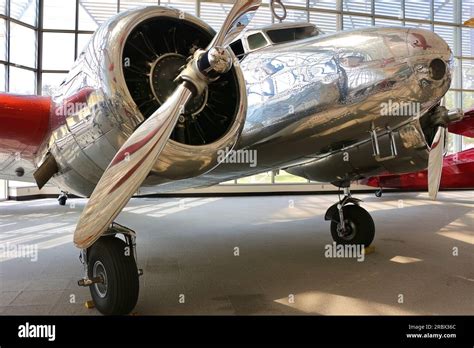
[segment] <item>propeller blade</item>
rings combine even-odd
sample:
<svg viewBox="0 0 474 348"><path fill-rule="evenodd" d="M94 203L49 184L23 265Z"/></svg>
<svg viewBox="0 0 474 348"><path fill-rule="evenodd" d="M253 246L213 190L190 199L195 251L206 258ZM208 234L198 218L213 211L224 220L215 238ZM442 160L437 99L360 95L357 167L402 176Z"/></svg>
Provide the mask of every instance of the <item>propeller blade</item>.
<svg viewBox="0 0 474 348"><path fill-rule="evenodd" d="M428 168L428 187L429 197L434 200L436 199L439 189L442 172L443 164L444 146L445 148L446 129L443 127L438 127L437 133L436 133L429 153Z"/></svg>
<svg viewBox="0 0 474 348"><path fill-rule="evenodd" d="M231 42L249 23L255 13L261 5L262 0L237 0L227 16L219 32L208 46L207 50L214 47L220 47Z"/></svg>
<svg viewBox="0 0 474 348"><path fill-rule="evenodd" d="M167 142L184 107L193 94L184 83L179 85L171 97L134 132L117 153L105 171L94 190L78 222L74 236L74 242L78 248L86 248L93 244L108 227L138 189L149 173Z"/></svg>
<svg viewBox="0 0 474 348"><path fill-rule="evenodd" d="M74 242L77 247L84 249L92 245L109 226L141 185L157 161L175 126L178 118L193 95L198 95L204 91L208 84L219 78L220 74L227 72L232 66L231 55L221 46L237 30L242 31L247 25L249 21L244 21L244 17L257 10L261 4L261 0L237 0L224 22L219 32L209 45L205 52L198 50L178 78L181 83L167 101L144 122L131 136L120 149L101 177L81 215L74 234ZM204 63L198 64L199 60Z"/></svg>

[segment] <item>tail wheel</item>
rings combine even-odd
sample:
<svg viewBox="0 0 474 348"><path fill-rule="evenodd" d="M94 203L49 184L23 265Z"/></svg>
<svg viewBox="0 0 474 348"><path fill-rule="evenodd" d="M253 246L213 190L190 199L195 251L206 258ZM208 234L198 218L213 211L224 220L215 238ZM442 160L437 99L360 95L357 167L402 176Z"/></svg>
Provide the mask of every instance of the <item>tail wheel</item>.
<svg viewBox="0 0 474 348"><path fill-rule="evenodd" d="M362 244L366 247L372 243L375 235L375 227L374 222L370 214L363 208L357 205L347 205L343 207L345 231L341 231L338 214L331 222L331 234L334 241L338 244Z"/></svg>
<svg viewBox="0 0 474 348"><path fill-rule="evenodd" d="M112 237L101 237L90 249L88 255L88 273L90 278L101 277L103 282L96 283L90 286L91 295L97 309L102 313L108 315L121 315L130 313L137 303L139 291L139 276L137 267L133 253L125 242L118 238Z"/></svg>

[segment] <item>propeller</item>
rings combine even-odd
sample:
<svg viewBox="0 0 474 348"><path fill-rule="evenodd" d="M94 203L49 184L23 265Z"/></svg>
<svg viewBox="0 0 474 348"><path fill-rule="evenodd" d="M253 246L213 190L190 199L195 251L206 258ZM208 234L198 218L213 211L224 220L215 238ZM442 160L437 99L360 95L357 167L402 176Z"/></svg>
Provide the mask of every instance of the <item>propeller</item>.
<svg viewBox="0 0 474 348"><path fill-rule="evenodd" d="M435 200L439 190L443 166L443 159L445 151L447 132L447 127L452 123L461 120L464 116L463 110L459 109L455 109L449 110L444 106L445 102L445 98L443 97L435 112L432 115L432 126L438 127L431 145L428 162L428 187L429 197Z"/></svg>
<svg viewBox="0 0 474 348"><path fill-rule="evenodd" d="M205 50L197 50L177 79L180 83L168 100L145 121L134 132L121 147L101 177L79 219L74 235L74 242L76 246L83 249L91 246L110 225L144 181L158 159L187 103L196 95L203 93L209 84L213 82L232 68L232 57L225 46L243 30L250 21L251 17L261 5L261 0L237 0L225 20L219 32Z"/></svg>
<svg viewBox="0 0 474 348"><path fill-rule="evenodd" d="M439 190L442 173L444 152L445 147L446 133L446 128L439 126L434 138L429 154L428 167L428 187L429 197L434 200L436 199Z"/></svg>
<svg viewBox="0 0 474 348"><path fill-rule="evenodd" d="M446 130L441 123L438 123L438 127L432 142L429 154L427 172L428 170L428 192L429 196L432 200L436 200L437 195L439 190L442 173L443 161L444 154L445 148L446 134ZM439 104L440 108L445 109L445 98L443 97Z"/></svg>

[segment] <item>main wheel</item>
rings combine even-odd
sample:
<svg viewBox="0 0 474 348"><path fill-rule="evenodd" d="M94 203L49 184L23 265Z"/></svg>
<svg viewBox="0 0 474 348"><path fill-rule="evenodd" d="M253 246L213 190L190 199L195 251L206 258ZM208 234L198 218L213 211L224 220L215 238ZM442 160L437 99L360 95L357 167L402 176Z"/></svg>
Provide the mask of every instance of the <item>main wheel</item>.
<svg viewBox="0 0 474 348"><path fill-rule="evenodd" d="M59 205L63 206L65 205L67 200L67 196L63 195L65 196L60 196L58 199Z"/></svg>
<svg viewBox="0 0 474 348"><path fill-rule="evenodd" d="M346 231L340 231L339 215L336 216L334 220L331 221L331 234L334 241L338 244L362 244L366 247L370 245L374 238L375 232L375 227L374 222L370 214L363 208L357 205L347 205L343 207L343 212Z"/></svg>
<svg viewBox="0 0 474 348"><path fill-rule="evenodd" d="M137 266L132 252L126 248L130 247L125 242L118 238L111 236L101 238L91 246L88 256L88 270L89 278L101 277L104 282L95 283L90 286L90 292L96 308L103 314L110 315L119 315L128 314L135 306L138 300L139 286L139 278Z"/></svg>

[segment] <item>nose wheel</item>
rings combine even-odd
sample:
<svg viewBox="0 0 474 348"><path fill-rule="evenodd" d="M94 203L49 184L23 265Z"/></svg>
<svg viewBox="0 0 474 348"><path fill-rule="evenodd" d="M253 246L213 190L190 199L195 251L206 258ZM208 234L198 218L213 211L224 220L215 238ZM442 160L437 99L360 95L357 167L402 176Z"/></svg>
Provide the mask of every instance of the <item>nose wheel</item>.
<svg viewBox="0 0 474 348"><path fill-rule="evenodd" d="M122 315L130 313L137 303L139 291L139 276L141 272L137 267L135 256L133 237L128 234L125 237L126 242L115 236L115 233L111 233L100 238L89 248L81 254L81 258L86 258L85 267L86 277L79 281L79 286L89 286L90 293L95 306L102 314L109 315ZM111 228L112 232L117 232L117 223Z"/></svg>
<svg viewBox="0 0 474 348"><path fill-rule="evenodd" d="M349 190L345 188L345 197L328 209L324 218L331 221L330 229L333 240L338 244L344 245L349 244L358 244L367 247L372 243L375 235L375 224L370 214L363 208L359 206L361 200L358 199L351 196Z"/></svg>

